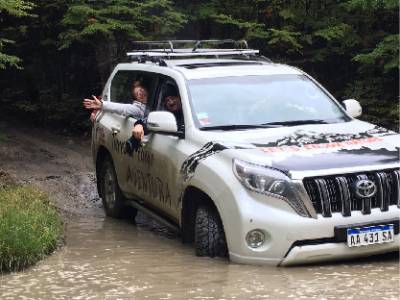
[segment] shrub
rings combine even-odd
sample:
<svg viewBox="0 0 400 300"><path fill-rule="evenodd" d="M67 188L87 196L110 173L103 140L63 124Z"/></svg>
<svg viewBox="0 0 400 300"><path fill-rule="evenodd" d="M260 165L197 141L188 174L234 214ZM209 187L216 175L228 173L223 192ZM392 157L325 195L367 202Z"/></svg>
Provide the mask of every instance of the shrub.
<svg viewBox="0 0 400 300"><path fill-rule="evenodd" d="M0 272L19 270L33 264L52 252L57 246L62 230L62 222L55 208L51 205L47 194L35 188L15 185L7 185L4 187L0 187Z"/></svg>

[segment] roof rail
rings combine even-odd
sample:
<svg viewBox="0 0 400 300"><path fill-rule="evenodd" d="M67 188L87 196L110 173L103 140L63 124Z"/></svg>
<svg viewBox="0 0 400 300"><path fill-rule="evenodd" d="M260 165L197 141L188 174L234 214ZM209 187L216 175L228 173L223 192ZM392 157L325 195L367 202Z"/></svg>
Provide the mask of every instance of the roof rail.
<svg viewBox="0 0 400 300"><path fill-rule="evenodd" d="M147 46L149 51L152 46L158 46L165 50L169 49L173 53L175 49L179 45L183 46L190 45L193 51L195 51L201 46L205 44L215 45L219 45L228 44L234 45L234 48L239 49L248 49L247 41L243 40L224 39L220 40L214 39L208 40L176 40L154 41L133 41L133 44L139 46Z"/></svg>
<svg viewBox="0 0 400 300"><path fill-rule="evenodd" d="M144 63L147 61L158 63L163 66L167 66L165 59L176 59L192 57L212 57L229 56L237 58L243 57L244 58L257 60L271 62L269 59L259 55L259 50L249 49L246 40L239 40L225 39L223 40L178 40L156 41L134 41L133 43L138 46L144 46L148 49L137 49L127 53L127 55L132 61L136 61L140 63ZM203 48L201 47L208 44L216 45L231 44L238 48ZM177 45L184 46L180 48L176 48ZM156 49L151 48L154 46L160 47Z"/></svg>
<svg viewBox="0 0 400 300"><path fill-rule="evenodd" d="M258 54L259 50L248 49L244 50L238 49L200 49L196 51L193 51L189 49L177 49L173 52L168 51L161 49L157 49L153 50L148 50L132 52L127 53L128 56L145 56L154 57L175 58L197 56L224 56L243 55Z"/></svg>

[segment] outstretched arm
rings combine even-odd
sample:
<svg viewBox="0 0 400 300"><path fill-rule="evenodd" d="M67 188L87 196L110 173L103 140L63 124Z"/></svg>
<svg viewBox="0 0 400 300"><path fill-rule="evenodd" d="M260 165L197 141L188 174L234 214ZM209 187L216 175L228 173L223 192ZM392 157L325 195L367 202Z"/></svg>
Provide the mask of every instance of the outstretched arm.
<svg viewBox="0 0 400 300"><path fill-rule="evenodd" d="M103 111L111 112L125 116L129 116L134 118L137 119L143 118L145 113L145 108L146 108L145 104L136 101L131 104L117 103L113 102L105 101L102 107Z"/></svg>
<svg viewBox="0 0 400 300"><path fill-rule="evenodd" d="M131 104L118 103L112 102L107 101L103 102L100 97L92 96L92 99L84 99L83 104L86 109L99 110L115 113L125 116L130 116L137 119L143 118L145 113L145 104L135 101Z"/></svg>

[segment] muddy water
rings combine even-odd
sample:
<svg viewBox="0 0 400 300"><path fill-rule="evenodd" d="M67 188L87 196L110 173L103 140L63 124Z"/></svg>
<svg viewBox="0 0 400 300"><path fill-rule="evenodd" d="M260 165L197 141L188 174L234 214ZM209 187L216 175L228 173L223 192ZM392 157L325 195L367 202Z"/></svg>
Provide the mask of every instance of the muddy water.
<svg viewBox="0 0 400 300"><path fill-rule="evenodd" d="M86 218L72 218L67 228L67 237L66 246L42 262L26 271L0 277L0 299L7 299L288 299L362 299L368 297L379 299L399 299L399 268L395 254L360 260L356 262L285 268L237 265L222 259L199 258L194 255L192 247L181 243L179 239L165 229L144 216L139 216L136 225L126 221L117 221L106 218L93 216Z"/></svg>
<svg viewBox="0 0 400 300"><path fill-rule="evenodd" d="M178 237L142 214L137 215L136 224L128 220L117 221L105 217L95 189L95 182L91 166L89 149L87 144L57 136L12 128L0 123L0 132L6 133L9 138L0 143L0 167L25 182L37 185L49 191L54 202L61 210L66 222L66 243L60 250L36 265L24 271L0 276L0 299L366 299L398 299L400 294L398 253L361 259L356 261L287 268L280 268L264 266L250 266L234 264L222 259L199 258L195 256L193 246L183 245Z"/></svg>

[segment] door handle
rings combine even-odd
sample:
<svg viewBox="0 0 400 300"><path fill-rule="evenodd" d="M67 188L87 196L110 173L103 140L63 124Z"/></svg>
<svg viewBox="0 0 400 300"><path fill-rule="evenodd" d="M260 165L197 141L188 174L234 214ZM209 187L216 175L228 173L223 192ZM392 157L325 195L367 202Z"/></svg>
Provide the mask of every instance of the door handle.
<svg viewBox="0 0 400 300"><path fill-rule="evenodd" d="M111 127L112 134L115 135L119 133L120 132L120 128L116 127Z"/></svg>

